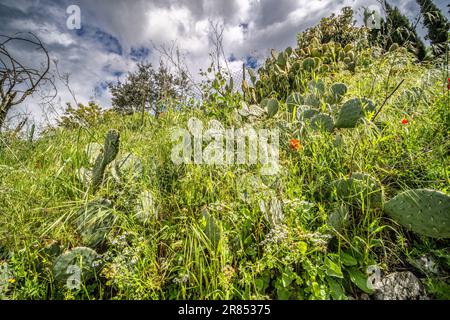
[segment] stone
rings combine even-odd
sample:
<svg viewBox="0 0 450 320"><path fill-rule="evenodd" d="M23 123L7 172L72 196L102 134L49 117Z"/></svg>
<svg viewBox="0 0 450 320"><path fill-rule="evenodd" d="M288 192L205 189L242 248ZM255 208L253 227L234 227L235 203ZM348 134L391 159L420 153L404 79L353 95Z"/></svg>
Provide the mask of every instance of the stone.
<svg viewBox="0 0 450 320"><path fill-rule="evenodd" d="M395 272L388 275L383 278L379 287L375 290L374 295L374 300L426 300L428 299L426 295L425 290L422 284L418 278L412 273L408 271L403 272Z"/></svg>

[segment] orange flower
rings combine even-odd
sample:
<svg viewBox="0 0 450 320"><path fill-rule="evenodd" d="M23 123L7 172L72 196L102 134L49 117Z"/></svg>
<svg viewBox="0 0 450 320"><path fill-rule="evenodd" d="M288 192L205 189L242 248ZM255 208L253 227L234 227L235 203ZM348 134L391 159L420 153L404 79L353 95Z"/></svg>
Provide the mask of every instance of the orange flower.
<svg viewBox="0 0 450 320"><path fill-rule="evenodd" d="M405 118L403 119L402 119L401 123L404 125L408 124L410 122Z"/></svg>
<svg viewBox="0 0 450 320"><path fill-rule="evenodd" d="M291 139L289 143L291 149L295 150L299 150L301 147L300 141L296 139Z"/></svg>

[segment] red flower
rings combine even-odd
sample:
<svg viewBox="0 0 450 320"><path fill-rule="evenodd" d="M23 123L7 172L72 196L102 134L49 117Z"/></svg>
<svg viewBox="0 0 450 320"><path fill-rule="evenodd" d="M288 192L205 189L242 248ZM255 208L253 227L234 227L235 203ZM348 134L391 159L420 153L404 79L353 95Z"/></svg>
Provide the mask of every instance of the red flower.
<svg viewBox="0 0 450 320"><path fill-rule="evenodd" d="M299 150L301 147L300 141L296 139L291 139L289 143L291 149L295 150Z"/></svg>
<svg viewBox="0 0 450 320"><path fill-rule="evenodd" d="M450 78L448 78L448 82L447 87L449 91L450 89Z"/></svg>
<svg viewBox="0 0 450 320"><path fill-rule="evenodd" d="M403 119L402 119L401 123L404 125L408 124L410 122L405 118Z"/></svg>

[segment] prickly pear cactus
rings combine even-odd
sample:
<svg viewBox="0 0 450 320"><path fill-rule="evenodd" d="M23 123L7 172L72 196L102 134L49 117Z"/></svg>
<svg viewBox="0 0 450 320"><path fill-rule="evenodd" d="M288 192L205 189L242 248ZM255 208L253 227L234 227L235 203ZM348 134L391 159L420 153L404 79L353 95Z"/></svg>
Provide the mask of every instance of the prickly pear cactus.
<svg viewBox="0 0 450 320"><path fill-rule="evenodd" d="M402 225L410 230L419 234L435 238L450 238L450 196L438 191L426 189L415 189L406 191L399 194L395 197L384 204L384 212Z"/></svg>
<svg viewBox="0 0 450 320"><path fill-rule="evenodd" d="M346 204L341 202L335 206L328 217L328 219L327 224L334 229L339 232L341 232L348 225L350 212L349 214L349 208Z"/></svg>
<svg viewBox="0 0 450 320"><path fill-rule="evenodd" d="M239 107L238 112L239 116L243 117L245 118L249 116L249 109L247 103L246 104L243 100L241 103L240 109ZM189 129L189 125L188 123L188 127Z"/></svg>
<svg viewBox="0 0 450 320"><path fill-rule="evenodd" d="M321 103L320 100L315 94L311 93L305 97L305 102L304 100L305 105L307 105L314 108L319 108Z"/></svg>
<svg viewBox="0 0 450 320"><path fill-rule="evenodd" d="M268 116L271 117L275 116L279 109L279 104L277 100L275 99L270 99L267 103L266 105L267 111Z"/></svg>
<svg viewBox="0 0 450 320"><path fill-rule="evenodd" d="M293 94L289 95L286 101L286 103L288 111L292 113L295 107L297 107L304 104L304 100L303 96L299 93L291 93Z"/></svg>
<svg viewBox="0 0 450 320"><path fill-rule="evenodd" d="M278 66L282 68L283 70L286 67L288 59L288 57L287 53L283 52L278 55L277 62Z"/></svg>
<svg viewBox="0 0 450 320"><path fill-rule="evenodd" d="M106 236L111 229L114 222L114 216L111 207L111 203L105 199L102 199L88 203L80 209L78 211L76 221L77 229L81 236L84 245L91 247L96 247L102 244Z"/></svg>
<svg viewBox="0 0 450 320"><path fill-rule="evenodd" d="M303 60L302 65L303 70L309 72L315 68L315 62L313 58L305 58L307 59Z"/></svg>
<svg viewBox="0 0 450 320"><path fill-rule="evenodd" d="M55 279L58 284L66 284L69 278L73 273L73 265L80 271L80 279L85 281L91 279L95 274L100 264L100 258L96 251L92 249L85 247L76 247L71 250L66 252L62 254L56 258L53 264L53 275Z"/></svg>
<svg viewBox="0 0 450 320"><path fill-rule="evenodd" d="M325 92L325 86L324 82L320 79L316 80L312 80L308 83L308 87L309 91L313 93L318 96L322 96Z"/></svg>
<svg viewBox="0 0 450 320"><path fill-rule="evenodd" d="M92 180L92 171L83 167L80 168L75 170L76 176L81 183L86 186L90 184Z"/></svg>
<svg viewBox="0 0 450 320"><path fill-rule="evenodd" d="M207 209L203 209L202 212L204 228L203 229L204 233L211 243L213 248L216 249L219 243L221 236L220 232L220 228L214 217L209 213Z"/></svg>
<svg viewBox="0 0 450 320"><path fill-rule="evenodd" d="M92 143L87 144L84 150L89 162L90 166L93 166L97 158L102 152L102 146L99 144L94 142ZM89 169L84 167L80 167L80 168L75 170L76 176L81 183L86 186L88 186L92 181L93 175L92 170Z"/></svg>
<svg viewBox="0 0 450 320"><path fill-rule="evenodd" d="M155 221L158 219L159 211L157 206L155 202L155 198L151 191L142 191L138 198L137 203L135 207L135 217L140 223L145 224L151 221Z"/></svg>
<svg viewBox="0 0 450 320"><path fill-rule="evenodd" d="M94 165L93 174L92 184L93 192L95 193L103 182L104 172L108 164L112 162L115 158L119 150L120 139L119 134L116 130L111 130L106 134L105 141L103 151L97 158Z"/></svg>
<svg viewBox="0 0 450 320"><path fill-rule="evenodd" d="M349 100L343 104L339 112L336 123L336 128L354 128L360 120L365 114L365 113L373 111L375 107L372 101L365 99L356 98Z"/></svg>
<svg viewBox="0 0 450 320"><path fill-rule="evenodd" d="M57 241L51 240L46 243L45 247L41 250L42 254L46 256L50 259L55 258L61 254L63 250L63 249L59 244Z"/></svg>
<svg viewBox="0 0 450 320"><path fill-rule="evenodd" d="M132 153L129 153L113 161L112 166L111 172L113 177L117 183L123 183L131 180L135 181L142 177L143 173L143 166L141 160Z"/></svg>
<svg viewBox="0 0 450 320"><path fill-rule="evenodd" d="M320 113L318 110L310 108L309 106L304 105L297 109L296 116L298 121L304 121L312 118Z"/></svg>
<svg viewBox="0 0 450 320"><path fill-rule="evenodd" d="M106 135L103 153L103 157L104 161L108 164L114 160L118 153L119 149L120 138L119 133L115 130L109 130Z"/></svg>
<svg viewBox="0 0 450 320"><path fill-rule="evenodd" d="M238 111L239 115L248 120L252 121L256 120L261 117L266 113L264 109L256 105L252 105L248 106L245 102L241 102L241 107ZM269 101L263 101L265 104Z"/></svg>
<svg viewBox="0 0 450 320"><path fill-rule="evenodd" d="M265 110L259 107L258 105L253 104L249 106L249 116L252 117L258 118L262 117L265 113Z"/></svg>
<svg viewBox="0 0 450 320"><path fill-rule="evenodd" d="M85 152L88 158L89 163L93 166L97 158L102 152L102 148L101 144L94 142L86 145L85 150Z"/></svg>
<svg viewBox="0 0 450 320"><path fill-rule="evenodd" d="M330 88L330 92L329 101L332 103L336 103L341 101L343 97L347 92L348 90L347 86L343 83L334 83Z"/></svg>
<svg viewBox="0 0 450 320"><path fill-rule="evenodd" d="M336 193L339 199L346 201L359 201L362 197L368 201L369 201L371 207L377 207L381 205L383 198L383 192L381 184L374 178L367 174L363 173L353 173L351 178L346 178L335 180L331 185L336 189Z"/></svg>
<svg viewBox="0 0 450 320"><path fill-rule="evenodd" d="M329 115L322 113L315 115L311 120L311 127L316 130L323 129L331 133L334 129L334 123L333 119Z"/></svg>

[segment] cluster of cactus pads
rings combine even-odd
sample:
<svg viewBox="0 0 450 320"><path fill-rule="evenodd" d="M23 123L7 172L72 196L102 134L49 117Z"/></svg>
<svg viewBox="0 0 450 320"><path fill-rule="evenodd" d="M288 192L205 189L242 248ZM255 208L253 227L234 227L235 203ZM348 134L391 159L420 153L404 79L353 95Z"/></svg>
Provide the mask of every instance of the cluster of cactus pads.
<svg viewBox="0 0 450 320"><path fill-rule="evenodd" d="M92 170L83 167L77 170L78 178L86 185L92 184L93 193L96 193L103 182L106 168L116 157L119 151L120 138L119 133L115 130L109 130L106 135L104 145L104 147L97 143L90 143L86 146L85 151L89 161L89 164L93 166Z"/></svg>
<svg viewBox="0 0 450 320"><path fill-rule="evenodd" d="M80 207L75 215L75 224L84 247L76 247L60 255L60 251L53 253L53 246L49 249L55 258L53 265L53 274L57 283L66 285L70 288L71 275L76 271L80 273L81 279L85 281L90 279L95 275L99 262L99 256L95 250L101 248L112 228L116 219L111 201L101 198L89 202ZM104 181L106 169L110 166L112 176L118 184L127 185L131 181L135 181L143 175L143 167L140 159L130 152L116 159L119 153L120 135L116 130L109 130L105 137L105 141L103 146L97 143L89 143L84 150L92 169L80 168L77 173L81 181L86 185L92 185L93 194L97 192ZM144 191L132 198L136 201L134 218L141 223L146 223L158 217L158 209L155 203L155 196L150 191Z"/></svg>
<svg viewBox="0 0 450 320"><path fill-rule="evenodd" d="M92 186L93 193L96 193L104 181L107 167L111 168L111 174L116 182L125 184L132 180L136 180L143 175L143 168L141 160L132 153L128 153L118 156L119 150L119 134L116 130L111 130L106 134L104 146L94 142L88 144L85 148L85 153L92 169L88 168L82 167L77 170L77 175L83 184Z"/></svg>
<svg viewBox="0 0 450 320"><path fill-rule="evenodd" d="M371 100L364 98L353 98L341 103L348 90L347 86L343 83L334 83L327 89L323 80L311 80L308 84L308 93L303 95L297 92L295 92L288 96L286 100L286 106L288 111L295 114L297 120L303 123L309 123L314 130L322 129L331 132L337 128L354 128L361 120L365 115L375 110L375 105ZM241 109L237 112L239 116L252 120L255 119L260 119L264 116L271 118L275 116L280 109L280 105L277 99L271 98L266 98L261 100L259 106L254 104L248 106L244 102Z"/></svg>
<svg viewBox="0 0 450 320"><path fill-rule="evenodd" d="M450 238L450 196L438 191L426 189L418 189L408 190L400 193L388 201L384 202L383 189L380 183L374 178L369 175L361 173L353 173L351 177L335 180L332 185L339 199L348 202L352 202L356 200L363 199L368 202L371 207L382 208L385 213L397 222L413 232L426 236L436 238Z"/></svg>
<svg viewBox="0 0 450 320"><path fill-rule="evenodd" d="M273 92L277 92L296 91L301 89L303 79L312 78L318 72L327 72L343 68L354 72L357 66L360 62L360 54L359 49L348 43L345 47L338 43L332 42L324 44L318 38L314 37L312 41L308 41L308 45L301 49L294 49L290 47L281 52L272 50L270 55L263 65L258 70L258 76L249 68L250 79L253 86L249 85L245 79L243 82L242 87L246 100L254 104Z"/></svg>
<svg viewBox="0 0 450 320"><path fill-rule="evenodd" d="M309 94L304 96L299 93L293 93L287 98L286 103L289 111L295 113L298 121L304 122L309 122L312 128L317 130L321 128L327 131L331 132L336 128L354 128L366 114L375 110L375 106L372 101L364 98L355 98L348 100L338 107L348 90L346 85L342 83L335 83L326 91L324 83L320 80L313 80L308 84Z"/></svg>

